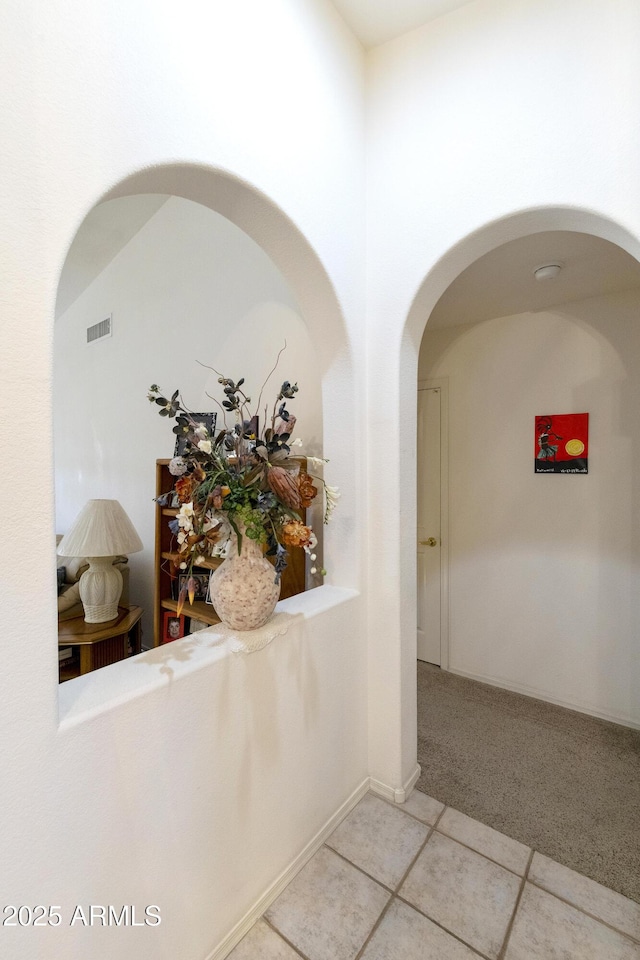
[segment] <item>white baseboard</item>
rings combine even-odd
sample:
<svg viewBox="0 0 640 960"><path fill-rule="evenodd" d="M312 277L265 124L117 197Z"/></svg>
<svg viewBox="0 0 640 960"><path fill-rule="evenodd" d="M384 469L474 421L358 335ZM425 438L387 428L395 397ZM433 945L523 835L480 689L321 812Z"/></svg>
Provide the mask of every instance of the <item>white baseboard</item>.
<svg viewBox="0 0 640 960"><path fill-rule="evenodd" d="M419 777L421 772L420 766L416 764L416 766L412 773L405 783L402 788L396 789L374 778L370 778L370 787L371 791L387 800L400 804L406 801Z"/></svg>
<svg viewBox="0 0 640 960"><path fill-rule="evenodd" d="M237 944L317 851L328 837L368 791L372 788L370 778L367 777L327 821L300 853L259 898L243 917L207 958L207 960L223 960Z"/></svg>
<svg viewBox="0 0 640 960"><path fill-rule="evenodd" d="M230 932L206 959L209 960L223 960L240 941L254 924L317 851L336 828L367 792L371 791L395 803L402 803L407 799L420 775L421 769L417 764L414 770L401 789L396 789L376 779L367 777L328 820L301 852L259 898Z"/></svg>
<svg viewBox="0 0 640 960"><path fill-rule="evenodd" d="M551 703L604 720L635 729L640 729L640 722L626 715L617 715L600 710L587 703L565 700L551 696L545 691L538 688L498 678L468 672L456 669L449 668L448 672L466 678L504 689Z"/></svg>
<svg viewBox="0 0 640 960"><path fill-rule="evenodd" d="M419 764L416 764L415 768L411 775L406 782L402 791L403 795L402 798L396 801L401 803L406 801L411 793L421 774L421 768Z"/></svg>

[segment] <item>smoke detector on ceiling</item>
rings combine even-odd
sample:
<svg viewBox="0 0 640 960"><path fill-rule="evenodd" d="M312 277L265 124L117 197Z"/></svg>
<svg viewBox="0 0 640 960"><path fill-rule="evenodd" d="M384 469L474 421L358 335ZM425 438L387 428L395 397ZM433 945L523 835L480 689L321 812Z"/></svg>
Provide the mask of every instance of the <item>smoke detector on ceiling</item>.
<svg viewBox="0 0 640 960"><path fill-rule="evenodd" d="M561 271L563 264L556 262L552 262L540 266L533 271L534 276L537 281L551 280L556 279Z"/></svg>

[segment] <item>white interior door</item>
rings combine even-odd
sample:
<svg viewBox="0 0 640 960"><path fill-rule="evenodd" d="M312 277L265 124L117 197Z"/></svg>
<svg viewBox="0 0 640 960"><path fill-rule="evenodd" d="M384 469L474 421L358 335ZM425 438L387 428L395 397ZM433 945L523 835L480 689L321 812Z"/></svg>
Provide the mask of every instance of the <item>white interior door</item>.
<svg viewBox="0 0 640 960"><path fill-rule="evenodd" d="M441 628L442 622L441 599L441 429L441 393L439 387L418 389L417 488L417 605L417 658L437 665L441 665Z"/></svg>

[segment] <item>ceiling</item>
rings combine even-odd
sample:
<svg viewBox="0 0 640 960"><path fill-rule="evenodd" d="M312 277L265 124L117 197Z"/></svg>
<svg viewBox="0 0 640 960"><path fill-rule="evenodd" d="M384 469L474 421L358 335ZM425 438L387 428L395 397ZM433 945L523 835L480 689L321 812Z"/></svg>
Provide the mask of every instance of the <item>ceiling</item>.
<svg viewBox="0 0 640 960"><path fill-rule="evenodd" d="M557 307L564 303L591 298L640 287L640 263L619 247L607 241L589 234L565 231L553 231L532 234L497 247L474 262L455 279L438 301L429 319L429 328L466 324L495 318ZM558 261L564 267L555 280L537 281L532 274L538 266Z"/></svg>
<svg viewBox="0 0 640 960"><path fill-rule="evenodd" d="M166 201L169 197L157 195L137 195L104 202L93 208L82 223L71 246L63 267L59 284L55 312L56 319L62 315Z"/></svg>
<svg viewBox="0 0 640 960"><path fill-rule="evenodd" d="M371 48L396 37L442 15L465 5L469 0L333 0L334 5L348 25L366 48Z"/></svg>

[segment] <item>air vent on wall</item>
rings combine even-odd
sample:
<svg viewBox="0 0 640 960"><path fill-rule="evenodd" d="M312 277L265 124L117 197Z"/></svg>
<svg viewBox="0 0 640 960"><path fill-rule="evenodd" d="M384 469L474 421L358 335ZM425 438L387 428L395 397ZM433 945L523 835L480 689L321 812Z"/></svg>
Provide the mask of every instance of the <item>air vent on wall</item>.
<svg viewBox="0 0 640 960"><path fill-rule="evenodd" d="M87 328L87 343L91 343L112 335L112 318L111 315L109 317Z"/></svg>

